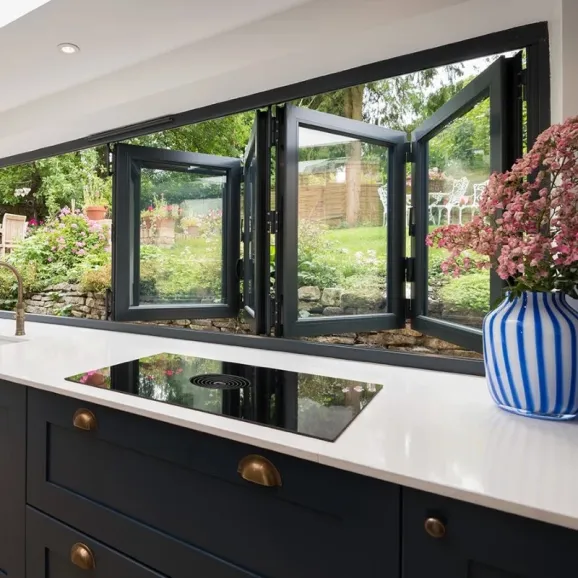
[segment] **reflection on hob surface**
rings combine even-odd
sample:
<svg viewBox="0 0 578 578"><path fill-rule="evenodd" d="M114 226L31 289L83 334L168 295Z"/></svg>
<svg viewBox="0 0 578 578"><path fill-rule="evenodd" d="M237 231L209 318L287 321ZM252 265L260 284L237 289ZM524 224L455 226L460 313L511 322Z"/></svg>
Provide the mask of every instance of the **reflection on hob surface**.
<svg viewBox="0 0 578 578"><path fill-rule="evenodd" d="M105 388L150 399L274 427L334 442L382 387L381 385L266 368L166 353L156 355L68 377L67 380L92 386Z"/></svg>

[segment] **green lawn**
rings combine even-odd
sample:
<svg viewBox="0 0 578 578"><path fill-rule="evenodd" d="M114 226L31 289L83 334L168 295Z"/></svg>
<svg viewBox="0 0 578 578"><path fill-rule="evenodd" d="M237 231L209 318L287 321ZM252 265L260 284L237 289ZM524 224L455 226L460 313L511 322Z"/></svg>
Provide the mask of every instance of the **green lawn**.
<svg viewBox="0 0 578 578"><path fill-rule="evenodd" d="M354 253L359 251L364 252L368 250L372 250L376 251L378 256L385 256L387 240L386 241L387 232L387 228L383 227L358 227L352 228L331 229L325 232L325 236L328 240L338 243L342 247L347 248L350 253Z"/></svg>
<svg viewBox="0 0 578 578"><path fill-rule="evenodd" d="M385 258L387 242L387 227L359 227L353 228L331 229L327 230L324 234L327 239L333 242L338 243L340 247L346 248L351 256L358 252L365 252L369 250L375 250L378 257ZM445 253L444 249L429 249L429 255L441 254ZM408 253L411 245L411 240L408 235L406 238L406 253ZM429 227L430 232L436 228L434 225Z"/></svg>

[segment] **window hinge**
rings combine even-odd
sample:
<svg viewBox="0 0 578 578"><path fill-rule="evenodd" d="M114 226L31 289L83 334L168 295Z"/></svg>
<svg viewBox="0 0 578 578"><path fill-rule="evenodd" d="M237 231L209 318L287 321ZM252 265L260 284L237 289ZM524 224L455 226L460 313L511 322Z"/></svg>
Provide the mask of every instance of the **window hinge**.
<svg viewBox="0 0 578 578"><path fill-rule="evenodd" d="M406 282L411 283L415 281L415 258L410 257L408 258L404 258L404 276Z"/></svg>
<svg viewBox="0 0 578 578"><path fill-rule="evenodd" d="M271 146L277 146L279 139L279 121L276 117L270 116L270 124L271 136L270 134L271 142Z"/></svg>
<svg viewBox="0 0 578 578"><path fill-rule="evenodd" d="M243 279L244 277L244 261L242 258L237 260L236 266L236 270L237 278L239 279Z"/></svg>
<svg viewBox="0 0 578 578"><path fill-rule="evenodd" d="M409 298L405 298L404 301L404 316L406 320L411 320L414 316L414 312L413 299Z"/></svg>
<svg viewBox="0 0 578 578"><path fill-rule="evenodd" d="M271 234L275 234L279 232L279 211L269 211L267 214L267 232Z"/></svg>
<svg viewBox="0 0 578 578"><path fill-rule="evenodd" d="M105 301L106 319L108 320L112 319L112 315L114 308L114 293L111 288L107 288L105 295Z"/></svg>
<svg viewBox="0 0 578 578"><path fill-rule="evenodd" d="M518 97L521 101L525 101L526 99L527 76L527 72L525 68L518 73Z"/></svg>
<svg viewBox="0 0 578 578"><path fill-rule="evenodd" d="M407 222L408 230L408 235L411 237L415 237L416 233L416 229L414 219L414 208L415 207L411 206L408 211L408 224Z"/></svg>
<svg viewBox="0 0 578 578"><path fill-rule="evenodd" d="M278 316L279 314L278 303L274 296L270 294L269 305L269 309L270 313L268 321L269 326L267 335L270 335L272 330L274 330L277 324Z"/></svg>
<svg viewBox="0 0 578 578"><path fill-rule="evenodd" d="M110 143L106 143L107 153L107 168L108 176L113 176L114 174L114 145Z"/></svg>
<svg viewBox="0 0 578 578"><path fill-rule="evenodd" d="M405 158L405 162L407 163L411 163L415 162L414 155L413 146L412 142L406 142L404 146Z"/></svg>

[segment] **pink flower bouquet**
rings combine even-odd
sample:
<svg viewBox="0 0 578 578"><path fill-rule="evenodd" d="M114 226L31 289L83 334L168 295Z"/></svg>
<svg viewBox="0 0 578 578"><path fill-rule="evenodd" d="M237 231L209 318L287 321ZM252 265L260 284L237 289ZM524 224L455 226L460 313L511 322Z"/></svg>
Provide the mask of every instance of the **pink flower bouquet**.
<svg viewBox="0 0 578 578"><path fill-rule="evenodd" d="M479 214L464 225L448 225L437 228L426 239L427 245L447 249L449 254L442 264L442 271L456 275L473 268L495 270L501 279L508 283L511 299L525 292L547 292L558 291L578 298L578 117L574 117L561 124L552 126L540 135L531 150L514 164L510 171L492 175L480 201Z"/></svg>

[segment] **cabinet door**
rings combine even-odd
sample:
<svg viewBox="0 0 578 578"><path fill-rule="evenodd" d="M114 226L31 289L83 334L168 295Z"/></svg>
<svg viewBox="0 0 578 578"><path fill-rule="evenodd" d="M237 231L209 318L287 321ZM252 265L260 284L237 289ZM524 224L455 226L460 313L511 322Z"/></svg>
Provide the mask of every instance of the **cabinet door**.
<svg viewBox="0 0 578 578"><path fill-rule="evenodd" d="M23 578L25 555L24 548L25 506L26 398L26 387L0 380L0 541L0 576L8 576L8 578Z"/></svg>
<svg viewBox="0 0 578 578"><path fill-rule="evenodd" d="M399 565L399 487L359 475L119 411L32 389L29 393L27 503L173 578L184 578L191 567L199 578L249 578L256 575L272 578L397 578ZM238 472L242 461L256 454L269 460L280 476L282 485L267 487L243 478ZM73 427L73 415L80 409L91 410L96 426L89 432Z"/></svg>
<svg viewBox="0 0 578 578"><path fill-rule="evenodd" d="M164 576L55 520L29 507L26 512L27 531L26 535L27 557L27 578L81 578L87 575L97 578L101 577L138 578L160 578Z"/></svg>
<svg viewBox="0 0 578 578"><path fill-rule="evenodd" d="M578 549L578 532L552 525L435 495L403 488L403 492L402 561L402 578L422 578L426 576L449 578L563 578L575 574L576 556ZM427 520L438 520L442 525L432 522L426 527Z"/></svg>

